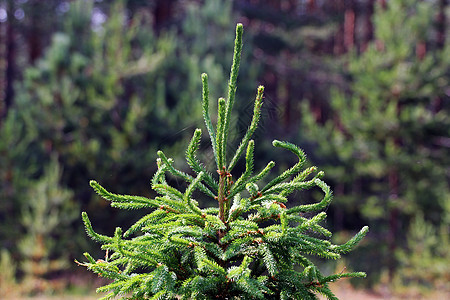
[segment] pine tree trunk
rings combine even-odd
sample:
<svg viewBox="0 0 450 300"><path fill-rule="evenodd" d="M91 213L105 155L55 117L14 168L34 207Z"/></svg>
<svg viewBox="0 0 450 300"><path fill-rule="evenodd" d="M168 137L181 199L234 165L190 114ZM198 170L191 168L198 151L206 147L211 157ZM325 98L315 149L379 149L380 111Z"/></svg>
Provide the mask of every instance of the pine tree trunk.
<svg viewBox="0 0 450 300"><path fill-rule="evenodd" d="M443 48L445 44L446 34L446 17L445 12L447 4L447 0L440 0L439 3L439 10L438 8L439 13L438 13L436 22L437 30L437 47L441 49Z"/></svg>
<svg viewBox="0 0 450 300"><path fill-rule="evenodd" d="M30 63L32 64L41 56L42 52L41 38L43 31L42 33L40 29L39 22L42 17L40 14L45 8L39 6L43 4L36 0L31 2L30 3L30 12L28 17L30 21L30 23L27 40L28 40L29 58Z"/></svg>
<svg viewBox="0 0 450 300"><path fill-rule="evenodd" d="M426 43L425 41L418 41L416 44L416 56L419 61L422 61L426 55L427 52Z"/></svg>
<svg viewBox="0 0 450 300"><path fill-rule="evenodd" d="M344 23L339 25L339 27L334 37L334 42L333 53L336 55L340 55L344 53L345 53L345 21L346 1L344 0L340 0L335 2L336 9L336 13L340 14L343 13L344 15Z"/></svg>
<svg viewBox="0 0 450 300"><path fill-rule="evenodd" d="M445 11L447 7L447 1L445 0L440 0L439 3L439 7L437 16L436 20L437 40L437 48L439 49L443 49L445 45L446 39L446 32L447 28L446 25L447 21ZM433 113L437 113L442 110L443 106L443 99L441 96L437 97L433 100Z"/></svg>
<svg viewBox="0 0 450 300"><path fill-rule="evenodd" d="M163 26L164 27L171 17L172 17L173 13L173 7L176 3L178 1L176 1L157 0L156 3L155 7L153 11L154 19L154 29L158 34Z"/></svg>
<svg viewBox="0 0 450 300"><path fill-rule="evenodd" d="M365 23L365 31L364 36L361 47L361 52L365 52L367 48L369 43L373 40L374 34L374 28L373 26L372 17L374 13L374 9L375 1L377 0L368 0L366 4L367 5L364 23Z"/></svg>
<svg viewBox="0 0 450 300"><path fill-rule="evenodd" d="M7 10L8 20L4 22L2 26L6 26L5 30L1 30L4 35L2 33L2 47L5 52L3 57L5 57L7 61L2 61L2 65L1 70L5 77L0 84L3 89L4 86L4 90L0 94L1 99L0 108L0 118L2 118L6 115L8 108L12 103L14 96L13 81L16 73L15 66L16 55L15 54L16 49L15 36L14 24L15 24L13 16L14 7L14 2L10 0L7 3Z"/></svg>
<svg viewBox="0 0 450 300"><path fill-rule="evenodd" d="M317 7L316 6L316 1L314 0L308 0L308 5L307 3L308 7L307 5L308 9L308 13L310 13L315 12Z"/></svg>
<svg viewBox="0 0 450 300"><path fill-rule="evenodd" d="M344 47L346 51L348 51L352 50L355 44L355 24L356 18L355 9L355 5L353 0L349 0L346 2L346 6L344 18Z"/></svg>
<svg viewBox="0 0 450 300"><path fill-rule="evenodd" d="M7 36L6 32L7 32L8 22L0 22L0 122L6 114L6 101L5 103L7 81L6 76L6 70L8 62L6 58L7 54Z"/></svg>

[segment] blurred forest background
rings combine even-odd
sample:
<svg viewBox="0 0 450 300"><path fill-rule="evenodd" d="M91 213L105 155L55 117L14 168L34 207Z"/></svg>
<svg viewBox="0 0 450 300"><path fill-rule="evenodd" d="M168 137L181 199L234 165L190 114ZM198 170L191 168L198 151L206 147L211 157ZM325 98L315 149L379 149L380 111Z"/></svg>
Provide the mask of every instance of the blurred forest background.
<svg viewBox="0 0 450 300"><path fill-rule="evenodd" d="M161 148L182 164L186 146L195 128L203 126L201 110L201 72L208 72L213 100L225 95L232 54L235 24L240 21L245 27L243 56L236 103L239 117L234 120L236 137L243 133L251 117L253 100L258 83L266 86L262 125L257 133L256 168L273 159L282 167L295 160L272 149L270 142L275 138L299 144L308 155L310 162L325 171L325 180L333 187L335 198L327 212L329 216L328 228L337 233L333 238L337 243L367 224L372 230L358 248L341 262L322 266L330 271L348 269L368 272L368 279L354 282L372 288L381 285L398 292L426 293L438 289L450 292L450 31L450 9L448 0L238 0L234 1L216 0L104 0L0 0L0 295L47 293L70 288L93 279L88 271L78 269L73 259L83 260L82 253L88 250L100 259L105 256L84 232L79 212L87 211L99 232L111 235L116 226L126 227L135 222L144 212L120 212L109 207L89 186L89 179L96 179L109 190L119 193L152 196L149 182L156 168L156 151ZM291 201L309 201L315 194L298 194Z"/></svg>

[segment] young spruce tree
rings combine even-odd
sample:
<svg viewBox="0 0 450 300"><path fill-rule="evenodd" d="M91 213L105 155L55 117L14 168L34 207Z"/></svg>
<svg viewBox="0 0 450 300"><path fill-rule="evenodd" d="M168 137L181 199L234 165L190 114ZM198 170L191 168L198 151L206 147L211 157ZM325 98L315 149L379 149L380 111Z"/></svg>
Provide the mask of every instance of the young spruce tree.
<svg viewBox="0 0 450 300"><path fill-rule="evenodd" d="M303 168L306 158L302 150L290 143L275 140L272 145L294 153L298 158L298 163L272 179L264 186L260 186L276 163L272 161L258 173L253 171L254 143L251 137L258 125L263 96L263 86L258 87L251 124L233 155L227 155L231 115L234 102L242 45L243 26L238 23L227 99L218 99L218 121L214 129L209 113L209 95L207 75L202 74L203 92L203 113L218 171L208 172L197 157L202 130L196 129L186 152L186 160L193 172L193 176L174 168L174 161L158 150L158 169L151 181L152 187L159 195L153 199L137 196L116 195L107 191L95 181L89 182L98 194L111 202L112 207L127 209L150 208L154 210L140 219L125 232L118 227L112 237L99 234L94 231L86 213L82 217L88 234L93 240L100 242L109 255L103 260L96 260L86 253L87 262L79 264L114 282L97 289L97 292L111 292L101 299L110 299L118 295L125 299L318 299L316 293L324 294L328 299L337 299L328 287L328 283L344 277L365 277L363 272L345 273L324 276L307 256L311 255L329 259L338 259L340 255L349 251L361 240L368 231L366 226L344 245L333 245L329 240L331 233L319 224L326 218L326 212L319 212L328 206L332 198L330 188L321 179L323 172L317 172L317 167ZM322 189L324 195L320 202L289 207L284 204L292 192L314 188ZM219 207L200 208L193 196L196 190L216 200ZM184 192L170 185L166 178L166 172L187 182ZM241 156L245 156L245 171L237 176L232 172Z"/></svg>

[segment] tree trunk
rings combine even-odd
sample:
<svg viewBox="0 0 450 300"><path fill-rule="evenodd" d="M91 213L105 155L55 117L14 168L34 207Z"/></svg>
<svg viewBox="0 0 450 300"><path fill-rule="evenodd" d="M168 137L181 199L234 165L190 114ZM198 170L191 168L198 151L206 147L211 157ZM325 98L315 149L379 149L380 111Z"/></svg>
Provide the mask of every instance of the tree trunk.
<svg viewBox="0 0 450 300"><path fill-rule="evenodd" d="M0 123L6 113L6 105L5 101L6 93L6 85L7 83L6 78L7 58L6 60L7 54L7 36L6 32L7 32L8 22L0 22Z"/></svg>
<svg viewBox="0 0 450 300"><path fill-rule="evenodd" d="M314 0L308 0L307 4L308 6L307 5L308 9L308 13L310 13L315 12L317 8L316 5L316 1Z"/></svg>
<svg viewBox="0 0 450 300"><path fill-rule="evenodd" d="M373 40L374 36L374 29L372 19L374 13L374 9L375 1L377 0L368 0L366 6L367 4L365 15L365 21L364 19L365 27L365 31L361 46L361 52L365 52L367 49L369 43Z"/></svg>
<svg viewBox="0 0 450 300"><path fill-rule="evenodd" d="M7 1L7 10L8 20L2 24L7 27L5 29L1 28L2 34L2 49L4 52L4 56L1 56L7 58L1 62L1 71L4 78L0 78L0 83L2 90L0 90L1 103L0 104L0 117L1 119L6 116L8 108L11 106L13 100L14 94L13 83L15 75L15 50L16 52L14 21L13 15L14 8L13 6L14 4L12 0Z"/></svg>
<svg viewBox="0 0 450 300"><path fill-rule="evenodd" d="M35 1L30 2L30 7L28 15L30 22L27 35L29 54L29 60L32 65L41 55L42 53L42 41L41 39L44 34L41 30L41 27L39 23L42 18L40 14L45 8L42 4L35 0Z"/></svg>
<svg viewBox="0 0 450 300"><path fill-rule="evenodd" d="M416 44L416 56L419 61L422 61L426 55L427 52L426 43L425 41L418 41Z"/></svg>
<svg viewBox="0 0 450 300"><path fill-rule="evenodd" d="M338 0L334 2L334 3L336 11L336 14L340 14L338 15L344 14L344 22L340 24L339 23L339 27L334 36L333 47L333 54L336 55L340 55L344 53L345 53L345 18L346 4L347 4L346 0Z"/></svg>
<svg viewBox="0 0 450 300"><path fill-rule="evenodd" d="M443 48L445 44L446 34L446 17L445 12L447 4L447 0L440 0L439 3L439 10L438 8L439 13L438 13L436 22L437 30L437 46L440 50L441 49Z"/></svg>
<svg viewBox="0 0 450 300"><path fill-rule="evenodd" d="M348 51L352 50L355 44L355 24L356 18L355 9L355 5L353 0L350 0L346 1L346 6L344 18L344 47L346 51Z"/></svg>
<svg viewBox="0 0 450 300"><path fill-rule="evenodd" d="M157 0L156 3L155 7L153 11L154 19L154 30L158 33L160 32L161 28L163 28L168 22L171 18L173 14L173 8L177 1L176 1Z"/></svg>

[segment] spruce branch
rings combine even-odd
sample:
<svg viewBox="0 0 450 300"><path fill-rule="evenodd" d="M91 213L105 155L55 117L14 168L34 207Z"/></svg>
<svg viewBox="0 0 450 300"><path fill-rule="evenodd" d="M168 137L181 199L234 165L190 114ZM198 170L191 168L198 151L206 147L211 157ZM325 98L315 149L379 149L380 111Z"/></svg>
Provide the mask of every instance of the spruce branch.
<svg viewBox="0 0 450 300"><path fill-rule="evenodd" d="M251 123L238 148L228 167L228 170L230 173L235 166L238 160L242 154L245 148L249 142L253 134L257 128L260 118L261 114L262 100L263 96L264 88L263 86L259 86L257 92L256 100L255 101L253 115Z"/></svg>
<svg viewBox="0 0 450 300"><path fill-rule="evenodd" d="M157 204L154 200L146 198L147 197L137 196L122 195L114 194L109 192L94 180L91 180L90 183L91 187L93 187L96 192L105 199L111 201L111 205L121 208L129 209L130 208L137 209L157 206Z"/></svg>
<svg viewBox="0 0 450 300"><path fill-rule="evenodd" d="M303 213L316 211L324 209L331 203L332 199L332 193L329 186L324 182L317 178L313 181L317 186L321 188L324 193L325 194L323 198L320 202L313 204L300 205L287 210L290 215L291 214Z"/></svg>
<svg viewBox="0 0 450 300"><path fill-rule="evenodd" d="M345 244L334 247L334 250L338 252L338 253L342 253L342 254L350 252L366 235L367 234L369 229L368 226L364 226L358 233L347 242Z"/></svg>
<svg viewBox="0 0 450 300"><path fill-rule="evenodd" d="M217 154L216 135L209 113L209 96L208 77L206 73L203 73L201 77L202 79L202 108L203 116L207 130L209 134L211 142L214 157L216 161L216 162L217 167L219 164L217 158L218 158Z"/></svg>
<svg viewBox="0 0 450 300"><path fill-rule="evenodd" d="M226 102L224 98L219 98L218 101L218 115L216 140L217 162L218 162L217 167L218 170L222 170L224 168L225 164L225 149L226 147L224 146L225 140L225 130L226 106Z"/></svg>
<svg viewBox="0 0 450 300"><path fill-rule="evenodd" d="M232 109L234 105L236 91L237 89L237 80L239 71L243 41L242 43L243 29L243 24L238 23L236 27L236 35L234 49L233 59L230 73L230 77L228 85L228 97L226 103L226 109L224 121L223 140L223 144L227 146L228 140L228 136L231 117ZM226 146L222 154L223 154L225 161L226 159ZM226 164L226 161L223 162Z"/></svg>
<svg viewBox="0 0 450 300"><path fill-rule="evenodd" d="M272 143L274 147L278 147L286 149L292 152L298 157L299 161L295 165L278 176L267 184L261 191L262 192L266 191L267 190L273 186L281 182L294 174L298 173L300 171L306 160L306 156L302 150L295 145L291 143L278 141L279 140L274 140L273 143Z"/></svg>
<svg viewBox="0 0 450 300"><path fill-rule="evenodd" d="M321 284L327 283L329 282L333 282L339 279L344 278L364 278L366 277L366 273L362 272L353 272L349 273L343 273L335 274L328 276L322 278L319 282Z"/></svg>
<svg viewBox="0 0 450 300"><path fill-rule="evenodd" d="M203 177L204 173L202 172L200 172L197 177L193 180L186 190L186 191L183 197L184 202L187 203L187 204L192 211L200 215L202 214L201 210L198 207L193 201L191 198L192 193L194 190L199 184Z"/></svg>
<svg viewBox="0 0 450 300"><path fill-rule="evenodd" d="M163 219L166 215L165 211L161 210L156 210L151 213L146 215L133 224L124 234L125 239L126 238L130 236L130 235L142 230L143 227L148 226L148 225L153 223L153 224L157 223Z"/></svg>
<svg viewBox="0 0 450 300"><path fill-rule="evenodd" d="M248 180L251 175L253 171L254 161L254 144L253 140L250 140L248 144L246 155L246 167L245 171L238 179L233 185L233 187L230 193L229 197L233 196L235 191L237 190L239 191L244 189L246 184L248 183Z"/></svg>
<svg viewBox="0 0 450 300"><path fill-rule="evenodd" d="M178 190L176 188L172 187L167 184L154 184L151 188L160 194L169 197L165 199L168 199L180 201L184 198L183 194Z"/></svg>
<svg viewBox="0 0 450 300"><path fill-rule="evenodd" d="M87 234L94 240L101 243L110 243L112 240L112 238L110 237L98 234L94 231L91 223L88 217L86 212L82 212L82 217L85 227Z"/></svg>
<svg viewBox="0 0 450 300"><path fill-rule="evenodd" d="M173 161L168 159L162 151L158 151L157 153L158 155L167 167L168 171L172 174L176 176L182 177L186 182L191 182L195 179L193 177L181 171L174 168L173 165ZM199 183L199 189L206 194L212 197L215 197L214 193L209 190L211 189L209 189L201 183Z"/></svg>
<svg viewBox="0 0 450 300"><path fill-rule="evenodd" d="M218 192L218 184L216 180L212 177L211 173L206 170L205 166L200 163L196 156L198 150L201 137L201 129L196 129L189 145L186 151L186 158L189 165L193 171L197 173L197 174L201 172L205 173L204 180L214 191Z"/></svg>

